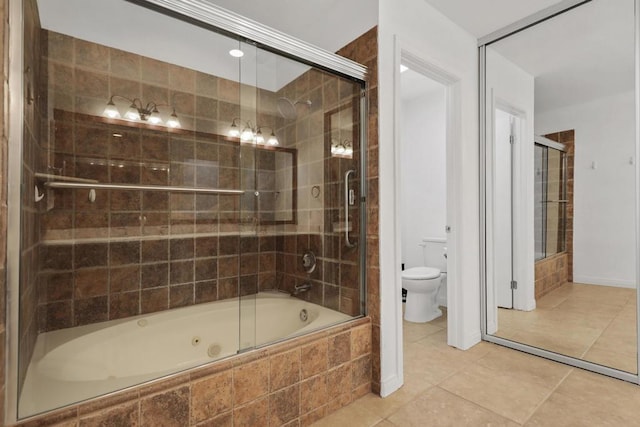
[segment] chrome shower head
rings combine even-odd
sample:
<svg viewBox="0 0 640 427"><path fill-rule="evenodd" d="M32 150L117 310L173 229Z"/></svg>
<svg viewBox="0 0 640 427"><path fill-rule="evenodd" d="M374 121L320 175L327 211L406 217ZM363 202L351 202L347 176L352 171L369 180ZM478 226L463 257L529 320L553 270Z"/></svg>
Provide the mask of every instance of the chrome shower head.
<svg viewBox="0 0 640 427"><path fill-rule="evenodd" d="M308 106L312 105L312 100L298 101L293 102L289 99L285 97L280 97L277 101L277 107L279 112L283 118L291 120L296 119L298 114L297 107L298 104L304 104Z"/></svg>

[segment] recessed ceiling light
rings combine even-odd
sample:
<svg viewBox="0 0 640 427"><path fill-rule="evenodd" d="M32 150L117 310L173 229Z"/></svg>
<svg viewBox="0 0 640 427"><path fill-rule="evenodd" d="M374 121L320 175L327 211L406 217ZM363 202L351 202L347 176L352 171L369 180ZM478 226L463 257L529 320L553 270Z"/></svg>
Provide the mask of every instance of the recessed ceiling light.
<svg viewBox="0 0 640 427"><path fill-rule="evenodd" d="M244 54L244 52L238 49L233 49L229 51L229 54L234 57L239 58L243 56Z"/></svg>
<svg viewBox="0 0 640 427"><path fill-rule="evenodd" d="M408 70L409 68L406 66L402 64L400 66L400 72L402 73Z"/></svg>

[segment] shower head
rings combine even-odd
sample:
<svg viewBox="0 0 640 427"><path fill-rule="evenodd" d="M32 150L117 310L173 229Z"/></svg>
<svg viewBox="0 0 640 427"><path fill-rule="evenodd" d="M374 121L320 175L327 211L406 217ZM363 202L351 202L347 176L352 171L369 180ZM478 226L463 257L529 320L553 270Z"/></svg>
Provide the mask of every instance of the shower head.
<svg viewBox="0 0 640 427"><path fill-rule="evenodd" d="M277 101L277 107L279 112L283 118L291 120L296 119L298 114L296 106L299 104L304 104L308 106L313 105L311 100L302 101L298 101L294 102L289 99L285 97L280 97Z"/></svg>

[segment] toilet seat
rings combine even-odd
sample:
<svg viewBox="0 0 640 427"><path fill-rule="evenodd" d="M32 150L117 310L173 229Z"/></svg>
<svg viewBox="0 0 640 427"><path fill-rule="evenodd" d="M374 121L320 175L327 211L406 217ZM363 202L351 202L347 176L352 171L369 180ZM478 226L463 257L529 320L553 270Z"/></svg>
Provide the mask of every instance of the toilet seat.
<svg viewBox="0 0 640 427"><path fill-rule="evenodd" d="M402 271L402 278L412 280L425 280L438 278L442 272L438 268L428 267L414 267Z"/></svg>

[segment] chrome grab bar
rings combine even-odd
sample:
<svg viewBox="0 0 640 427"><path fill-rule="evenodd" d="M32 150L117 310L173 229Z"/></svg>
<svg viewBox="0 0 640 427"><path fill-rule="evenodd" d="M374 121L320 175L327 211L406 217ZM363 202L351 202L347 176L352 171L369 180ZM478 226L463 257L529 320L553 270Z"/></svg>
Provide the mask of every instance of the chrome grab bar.
<svg viewBox="0 0 640 427"><path fill-rule="evenodd" d="M351 243L349 235L349 209L350 203L352 204L356 202L353 199L353 193L350 192L348 179L351 174L356 172L353 170L349 170L345 173L344 182L344 212L345 220L344 218L345 226L345 243L347 247L351 248L356 247L357 243Z"/></svg>

